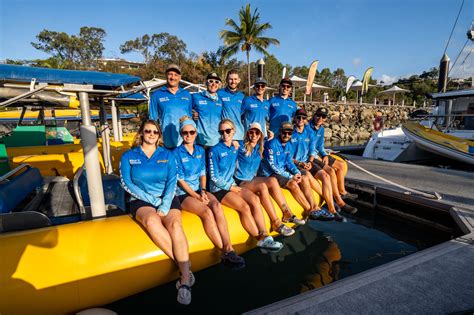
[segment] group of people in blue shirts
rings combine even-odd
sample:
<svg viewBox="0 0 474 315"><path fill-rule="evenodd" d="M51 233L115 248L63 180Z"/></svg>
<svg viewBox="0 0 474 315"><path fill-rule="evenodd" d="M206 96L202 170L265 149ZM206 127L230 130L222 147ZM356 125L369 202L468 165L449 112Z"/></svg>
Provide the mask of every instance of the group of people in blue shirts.
<svg viewBox="0 0 474 315"><path fill-rule="evenodd" d="M297 217L291 210L280 188L287 188L304 210L304 217L319 220L343 220L340 211L355 213L357 209L345 203L344 199L356 197L346 191L344 185L345 163L330 156L324 149L324 123L327 117L327 109L319 108L310 121L305 110L299 108L290 96L292 81L287 78L282 79L279 86L279 94L269 100L265 99L266 81L262 78L257 78L253 87L256 94L246 97L238 89L240 78L237 70L227 72L225 88L221 88L223 80L215 73L210 73L206 79L206 91L192 94L180 87L181 71L179 66L172 64L166 68L167 85L151 93L149 108L149 119L143 122L138 131L131 149L123 154L120 165L121 182L124 189L131 195L130 209L132 216L146 229L152 240L178 265L180 277L176 284L178 291L177 302L187 305L191 302L191 288L195 281L189 258L188 242L181 223L181 211L188 211L200 217L207 235L217 249L222 251L222 264L234 269L245 268L245 260L233 250L227 223L221 205L237 210L243 227L255 239L258 247L267 250L280 250L284 244L273 239L269 232L275 231L284 236L292 236L296 231L284 223L305 224L305 220ZM319 193L326 200L327 208L321 209L314 198L313 191ZM270 220L272 231L267 231L262 205ZM276 214L272 198L284 214L281 218Z"/></svg>

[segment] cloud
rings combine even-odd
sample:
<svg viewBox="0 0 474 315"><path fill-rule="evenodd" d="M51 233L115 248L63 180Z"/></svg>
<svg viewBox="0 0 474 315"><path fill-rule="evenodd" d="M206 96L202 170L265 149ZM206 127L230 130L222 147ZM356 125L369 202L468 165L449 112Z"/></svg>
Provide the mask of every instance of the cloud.
<svg viewBox="0 0 474 315"><path fill-rule="evenodd" d="M396 77L392 77L388 75L384 74L383 73L377 81L380 83L383 81L383 85L389 85L394 83L397 79Z"/></svg>
<svg viewBox="0 0 474 315"><path fill-rule="evenodd" d="M358 57L356 57L352 59L352 62L354 66L359 66L361 63L361 59Z"/></svg>

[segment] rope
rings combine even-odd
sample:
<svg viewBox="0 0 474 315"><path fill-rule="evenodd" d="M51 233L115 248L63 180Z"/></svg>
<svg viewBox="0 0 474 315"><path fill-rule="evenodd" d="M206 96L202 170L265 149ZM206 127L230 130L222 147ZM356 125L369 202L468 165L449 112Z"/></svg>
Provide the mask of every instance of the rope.
<svg viewBox="0 0 474 315"><path fill-rule="evenodd" d="M443 55L445 54L451 38L456 25L461 12L464 4L464 0L463 0L460 8L456 19L451 31L451 33L448 39Z"/></svg>
<svg viewBox="0 0 474 315"><path fill-rule="evenodd" d="M449 74L456 64L458 60L458 59L462 53L467 44L469 40L470 39L467 39L464 45L461 49L455 60L455 61L451 67L448 72L448 77L449 75Z"/></svg>
<svg viewBox="0 0 474 315"><path fill-rule="evenodd" d="M384 178L369 171L358 165L339 153L335 153L334 151L330 153L334 154L342 158L350 164L364 172L370 175L387 183L397 187L415 194L420 195L426 198L439 200L443 198L441 196L440 194L436 192L432 193L427 193L420 191L401 185L389 180Z"/></svg>

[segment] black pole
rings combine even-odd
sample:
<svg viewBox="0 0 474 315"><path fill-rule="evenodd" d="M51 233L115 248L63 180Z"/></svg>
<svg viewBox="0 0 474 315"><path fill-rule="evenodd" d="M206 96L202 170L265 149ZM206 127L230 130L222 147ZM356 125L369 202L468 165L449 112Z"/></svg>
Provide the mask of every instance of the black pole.
<svg viewBox="0 0 474 315"><path fill-rule="evenodd" d="M262 78L264 78L264 67L265 63L263 59L262 58L258 61L257 70L257 77Z"/></svg>
<svg viewBox="0 0 474 315"><path fill-rule="evenodd" d="M448 76L450 61L450 59L447 54L444 54L440 62L439 76L438 83L438 92L446 92L448 80Z"/></svg>

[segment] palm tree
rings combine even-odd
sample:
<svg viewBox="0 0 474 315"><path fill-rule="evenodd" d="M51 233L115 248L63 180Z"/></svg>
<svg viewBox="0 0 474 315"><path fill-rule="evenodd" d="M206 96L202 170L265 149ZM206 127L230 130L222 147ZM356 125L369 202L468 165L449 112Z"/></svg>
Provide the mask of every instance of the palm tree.
<svg viewBox="0 0 474 315"><path fill-rule="evenodd" d="M268 56L269 54L266 50L269 45L272 44L279 45L279 41L277 39L261 36L265 31L273 27L268 23L259 24L260 16L256 8L252 14L249 3L244 7L240 9L239 14L240 26L232 19L226 19L226 25L230 27L233 30L222 30L219 34L220 38L224 40L225 48L225 55L229 57L235 54L240 50L246 53L248 73L248 83L249 95L251 86L250 77L250 50L255 49L255 50Z"/></svg>

